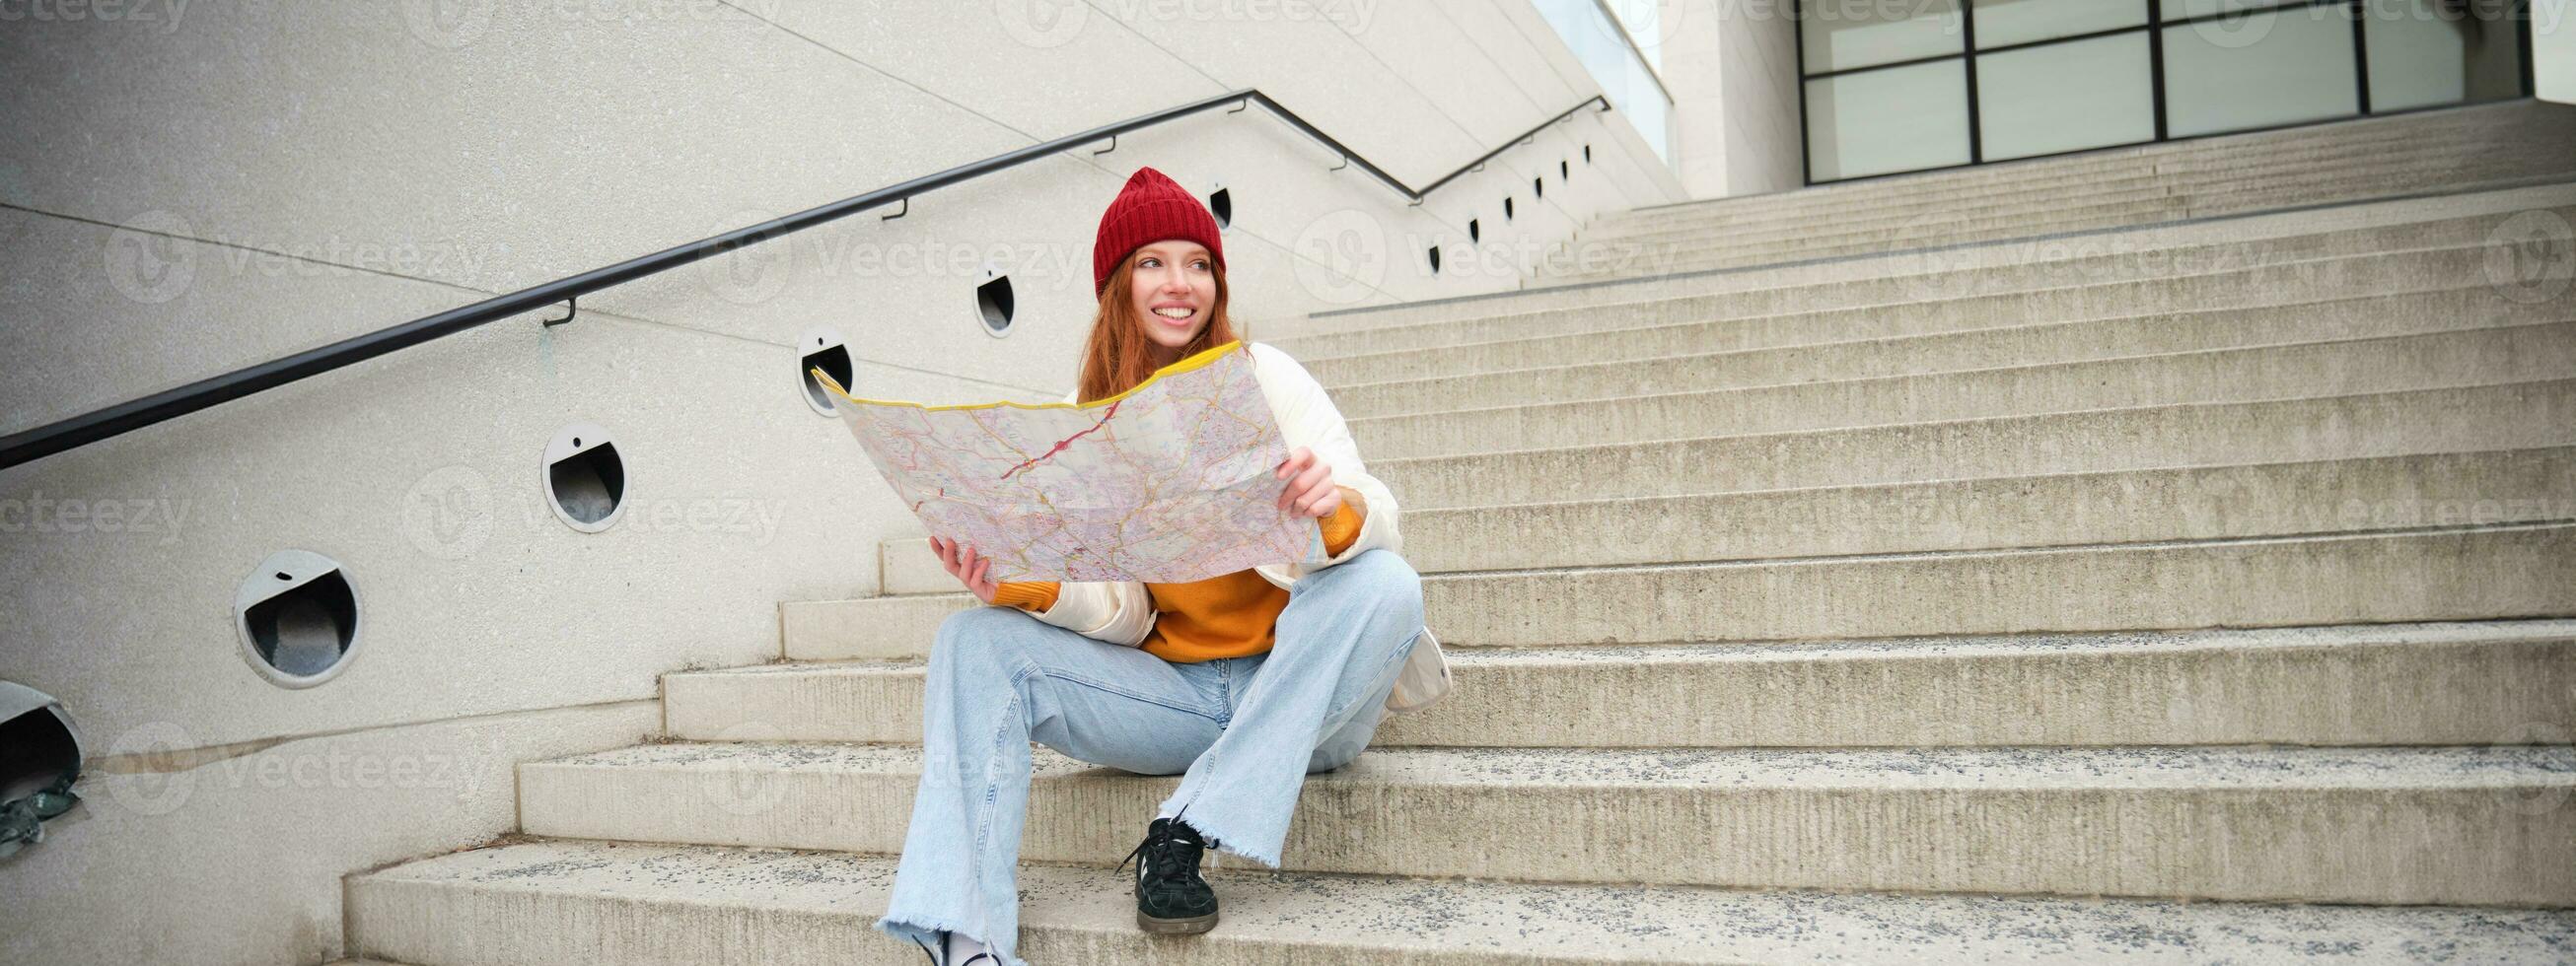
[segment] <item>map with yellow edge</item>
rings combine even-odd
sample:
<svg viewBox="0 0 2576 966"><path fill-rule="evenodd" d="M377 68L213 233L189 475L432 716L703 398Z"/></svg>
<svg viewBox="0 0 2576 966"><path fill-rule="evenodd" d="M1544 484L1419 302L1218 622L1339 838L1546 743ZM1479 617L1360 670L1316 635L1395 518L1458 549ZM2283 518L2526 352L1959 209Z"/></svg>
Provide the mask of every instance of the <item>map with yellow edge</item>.
<svg viewBox="0 0 2576 966"><path fill-rule="evenodd" d="M933 535L956 540L993 559L987 576L994 581L1196 581L1261 565L1299 562L1321 545L1317 523L1276 506L1286 483L1272 474L1289 452L1256 376L1251 350L1238 340L1168 365L1124 394L1087 403L1028 404L1009 402L948 406L856 398L819 369L811 370L867 456Z"/></svg>

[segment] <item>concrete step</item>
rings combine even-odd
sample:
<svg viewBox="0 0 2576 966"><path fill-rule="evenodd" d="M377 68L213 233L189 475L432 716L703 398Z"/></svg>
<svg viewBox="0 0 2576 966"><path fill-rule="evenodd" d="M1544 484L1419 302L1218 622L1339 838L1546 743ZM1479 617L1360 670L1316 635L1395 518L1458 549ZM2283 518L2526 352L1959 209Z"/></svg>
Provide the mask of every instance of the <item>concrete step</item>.
<svg viewBox="0 0 2576 966"><path fill-rule="evenodd" d="M1615 355L1627 356L1661 347L1672 352L1638 358L1491 371L1529 355L1510 342L1420 351L1424 366L1441 365L1457 370L1448 374L1329 386L1330 396L1346 418L1359 419L1510 405L1576 402L1634 396L1974 370L2000 363L2025 366L2195 351L2313 343L2576 320L2576 305L2511 301L2479 286L2250 308L2213 309L1821 342L1796 342L1811 332L1854 329L1885 318L1874 310L1844 310L1628 330L1602 339L1621 343ZM1762 347L1694 351L1751 343Z"/></svg>
<svg viewBox="0 0 2576 966"><path fill-rule="evenodd" d="M2488 273L2494 246L2480 244L2335 256L2165 277L2082 280L2059 286L1996 292L1933 289L1974 284L1967 278L1921 278L1864 285L1702 295L1635 304L1546 311L1461 322L1381 330L1371 339L1345 337L1281 346L1327 386L1529 368L1536 365L1623 361L1728 350L2175 313L2273 307L2396 294L2444 292L2499 312L2530 304L2567 304L2549 296L2548 283L2528 287L2491 284ZM1426 350L1472 349L1469 353L1436 354ZM1680 326L1702 326L1692 331L1660 332ZM1461 354L1481 359L1461 365Z"/></svg>
<svg viewBox="0 0 2576 966"><path fill-rule="evenodd" d="M2161 467L2101 472L1739 492L1673 497L1420 510L1403 513L1404 557L1421 573L1605 566L2258 537L2576 519L2576 447L2234 465ZM883 541L883 594L953 593L959 588L922 537Z"/></svg>
<svg viewBox="0 0 2576 966"><path fill-rule="evenodd" d="M2337 963L2417 965L2434 949L2453 962L2546 962L2576 943L2576 914L2559 911L1743 891L1664 886L1488 883L1300 873L1213 873L1224 919L1205 937L1153 937L1135 928L1132 895L1123 875L1092 866L1023 865L1017 955L1046 966L1113 966L1181 962L1226 966L1332 963L1350 966L1486 966L1615 962L1685 964L1885 964L2047 962L2154 964L2274 961L2288 950L2331 950ZM885 909L895 867L892 858L760 849L542 840L448 854L350 877L346 888L349 923L366 952L429 966L495 966L537 963L615 963L621 966L760 966L821 962L918 966L921 952L871 930Z"/></svg>
<svg viewBox="0 0 2576 966"><path fill-rule="evenodd" d="M1808 229L1804 232L1734 232L1714 228L1698 240L1571 240L1560 244L1578 258L1547 258L1537 266L1557 282L1748 268L1928 247L1945 247L2083 232L2124 232L2199 219L2317 203L2319 198L2291 193L2228 193L2224 196L2171 196L2111 204L2083 201L2025 214L1991 214L1981 211ZM2397 195L2391 191L2351 191L2352 202Z"/></svg>
<svg viewBox="0 0 2576 966"><path fill-rule="evenodd" d="M1289 870L1538 881L2537 907L2576 904L2576 753L2560 745L2425 748L1931 748L1886 750L1512 749L1381 748L1305 781L1280 865ZM520 765L521 827L538 836L899 853L921 774L918 746L819 743L661 743ZM1028 861L1114 865L1179 776L1141 776L1036 748L1020 855ZM1223 841L1223 816L1209 815L1203 830ZM1255 867L1225 855L1219 867Z"/></svg>
<svg viewBox="0 0 2576 966"><path fill-rule="evenodd" d="M2558 617L2576 615L2576 526L2556 523L2469 529L1651 566L1439 575L1424 579L1426 605L1441 642L1469 646L1779 640L1966 634L2285 626L2332 623Z"/></svg>
<svg viewBox="0 0 2576 966"><path fill-rule="evenodd" d="M2490 244L2504 237L2520 237L2533 219L2565 219L2576 204L2576 182L2500 190L2475 191L2432 197L2259 213L2178 224L2102 230L2049 238L2028 238L1765 267L1686 274L1668 278L1548 285L1518 291L1325 311L1261 336L1304 358L1368 351L1375 333L1447 323L1471 323L1494 316L1649 304L1670 299L1778 289L1805 289L1809 300L1826 295L1836 300L1788 306L1797 309L1886 303L2106 281L2205 273L2289 260L2423 248ZM1359 342L1357 349L1330 345L1335 339ZM1863 289L1864 295L1836 295L1848 286Z"/></svg>
<svg viewBox="0 0 2576 966"><path fill-rule="evenodd" d="M1962 217L1876 228L1820 231L1803 235L1729 237L1727 246L1717 249L1636 241L1566 242L1536 265L1542 284L1664 277L1672 275L1797 263L1821 259L1970 244L2097 230L2135 228L2183 221L2191 215L2185 203L2178 199L2100 207L2081 207L2061 212L2000 218Z"/></svg>
<svg viewBox="0 0 2576 966"><path fill-rule="evenodd" d="M1662 441L1724 433L1746 435L2119 408L2261 400L2497 384L2576 376L2576 321L2548 324L2274 346L2221 349L1972 370L1467 409L1347 420L1352 435L1371 460L1397 460L1490 452Z"/></svg>
<svg viewBox="0 0 2576 966"><path fill-rule="evenodd" d="M2204 403L1519 451L1409 459L1371 459L1367 467L1411 510L1697 495L1762 490L2061 474L2194 465L2228 465L2571 445L2576 437L2576 381L2554 381L2253 402Z"/></svg>
<svg viewBox="0 0 2576 966"><path fill-rule="evenodd" d="M1776 193L1649 206L1602 219L1638 225L1807 210L1819 205L1847 209L1926 196L1959 197L2015 190L2044 190L2152 173L2188 186L2235 177L2281 175L2313 181L2329 173L2375 174L2372 163L2390 159L2415 162L2443 158L2474 165L2481 158L2528 149L2547 162L2549 147L2576 142L2576 113L2556 105L2520 102L2342 122L2337 124L2215 137L1818 186ZM2390 177L2382 183L2404 184Z"/></svg>
<svg viewBox="0 0 2576 966"><path fill-rule="evenodd" d="M2062 185L2033 186L1959 195L1916 195L1856 206L1841 203L1805 204L1768 211L1731 212L1693 220L1638 223L1614 218L1595 223L1575 235L1578 242L1613 242L1705 248L1721 244L1731 237L1791 238L1806 234L1842 233L1863 226L1896 224L1909 220L1931 221L1973 213L1996 215L2037 215L2087 204L2130 202L2176 197L2185 189L2151 172L2109 177L2088 191L2072 192Z"/></svg>
<svg viewBox="0 0 2576 966"><path fill-rule="evenodd" d="M2103 175L2086 190L2074 191L2068 181L2013 182L1974 191L1951 193L1910 192L1858 204L1822 197L1796 199L1797 191L1745 197L1743 202L1769 201L1762 205L1749 204L1719 207L1689 218L1656 217L1640 214L1613 214L1597 220L1577 233L1582 240L1631 240L1650 243L1687 242L1729 231L1762 232L1793 230L1799 227L1857 223L1820 220L1841 217L1850 219L1920 217L1962 212L2024 213L2062 208L2079 198L2106 201L2169 196L2181 187L2151 170L2133 170Z"/></svg>
<svg viewBox="0 0 2576 966"><path fill-rule="evenodd" d="M2134 164L2119 170L2056 172L2027 171L2022 178L1996 184L1940 189L1895 178L1871 186L1875 195L1845 198L1847 186L1831 185L1719 201L1712 207L1688 217L1661 215L1656 208L1603 217L1584 227L1582 237L1663 242L1715 236L1725 232L1776 233L1806 225L1825 227L1865 223L1862 219L1928 218L1975 212L2026 214L2108 200L2167 197L2189 201L2195 209L2206 207L2207 200L2266 192L2284 203L2366 199L2373 196L2469 186L2471 175L2481 182L2558 177L2576 170L2558 150L2576 143L2576 137L2501 146L2425 145L2408 140L2393 144L2366 144L2297 152L2287 156L2235 159L2219 172L2186 166Z"/></svg>
<svg viewBox="0 0 2576 966"><path fill-rule="evenodd" d="M2074 222L2124 225L2183 218L2190 207L2189 199L2153 186L2141 189L2030 199L1995 206L1975 205L1952 209L1889 213L1872 212L1823 215L1774 226L1711 225L1694 233L1640 234L1575 239L1573 243L1636 249L1667 256L1672 264L1761 253L1777 253L1784 259L1797 257L1800 250L1854 242L1887 243L1909 240L1941 240L2001 228L2028 228L2023 234L2042 234Z"/></svg>
<svg viewBox="0 0 2576 966"><path fill-rule="evenodd" d="M1534 263L1532 287L1763 268L1922 249L1941 250L2010 240L2138 230L2317 204L2323 198L2349 203L2414 196L2374 181L2341 189L2332 186L2286 185L2106 206L2072 202L2060 210L1998 217L1975 214L1927 216L1919 220L1853 225L1828 225L1800 233L1715 231L1702 243L1630 240L1560 242ZM2565 171L2541 176L2449 178L2453 172L2436 172L2415 183L2442 185L2445 192L2471 186L2498 187L2556 182L2569 176Z"/></svg>
<svg viewBox="0 0 2576 966"><path fill-rule="evenodd" d="M2103 190L1985 198L1949 198L1934 204L1840 211L1824 210L1792 213L1764 222L1716 221L1703 225L1642 231L1583 233L1573 240L1577 245L1630 246L1688 258L1760 249L1780 248L1829 239L1881 239L1901 234L1903 229L1923 229L1939 235L1947 230L2004 222L2042 223L2084 213L2120 217L2170 216L2189 207L2189 199L2167 184L2148 180L2104 186Z"/></svg>
<svg viewBox="0 0 2576 966"><path fill-rule="evenodd" d="M1424 510L1403 515L1404 554L1421 574L1981 550L2367 532L2441 526L2576 520L2576 448L2551 448L2217 466L2194 466L1695 495L1676 497ZM913 569L919 583L898 592L950 592L958 588L929 551L923 539Z"/></svg>
<svg viewBox="0 0 2576 966"><path fill-rule="evenodd" d="M1784 641L1943 635L2291 626L2340 623L2547 618L2576 615L2576 524L2540 523L2421 530L2154 543L1424 575L1426 621L1446 647ZM979 602L963 592L786 603L782 607L783 655L792 660L885 659L925 655L945 617Z"/></svg>
<svg viewBox="0 0 2576 966"><path fill-rule="evenodd" d="M2134 633L1964 637L1762 645L1676 645L1459 649L1446 656L1457 689L1432 708L1382 721L1370 747L1797 747L2060 746L2279 744L2320 746L2506 744L2538 722L2576 721L2576 621L2541 620ZM919 742L924 666L918 661L804 662L665 674L662 680L668 735L684 741Z"/></svg>
<svg viewBox="0 0 2576 966"><path fill-rule="evenodd" d="M2536 143L2465 153L2456 145L2364 149L2367 159L2305 157L2258 160L2222 171L2135 170L2097 175L2050 175L2007 187L1947 191L1922 189L1864 199L1837 198L1826 187L1747 198L1767 205L1715 210L1693 218L1609 217L1586 227L1580 238L1661 244L1723 241L1729 237L1790 238L1807 228L1814 234L1846 233L1854 229L1983 214L2030 216L2111 202L2169 198L2196 215L2241 211L2246 207L2360 201L2433 189L2452 190L2561 178L2576 171L2563 152L2576 146L2576 139L2564 138L2553 144Z"/></svg>

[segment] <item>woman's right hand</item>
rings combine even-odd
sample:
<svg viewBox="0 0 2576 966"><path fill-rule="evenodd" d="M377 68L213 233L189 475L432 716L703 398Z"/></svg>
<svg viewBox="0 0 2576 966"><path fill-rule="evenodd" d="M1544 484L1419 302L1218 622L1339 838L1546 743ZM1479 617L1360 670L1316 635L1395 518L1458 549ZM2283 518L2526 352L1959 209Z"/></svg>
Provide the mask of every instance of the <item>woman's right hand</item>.
<svg viewBox="0 0 2576 966"><path fill-rule="evenodd" d="M932 536L930 545L939 556L945 568L986 605L992 604L999 588L998 582L989 580L987 574L992 558L978 556L971 545L962 547L954 541Z"/></svg>

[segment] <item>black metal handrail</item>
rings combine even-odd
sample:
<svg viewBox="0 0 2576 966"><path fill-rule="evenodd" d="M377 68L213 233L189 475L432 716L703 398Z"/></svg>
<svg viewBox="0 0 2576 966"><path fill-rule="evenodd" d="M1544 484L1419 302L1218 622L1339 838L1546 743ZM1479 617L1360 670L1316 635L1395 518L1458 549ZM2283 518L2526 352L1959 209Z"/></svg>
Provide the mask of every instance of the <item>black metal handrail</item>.
<svg viewBox="0 0 2576 966"><path fill-rule="evenodd" d="M191 383L0 438L0 468L14 466L311 376L593 292L885 205L908 202L907 198L1098 141L1132 131L1231 104L1230 114L1256 104L1343 157L1345 166L1355 166L1419 205L1429 192L1477 169L1510 147L1532 142L1538 132L1598 102L1600 112L1611 110L1607 98L1596 94L1418 190L1410 187L1257 89L1245 88L1019 149L794 214L495 297Z"/></svg>

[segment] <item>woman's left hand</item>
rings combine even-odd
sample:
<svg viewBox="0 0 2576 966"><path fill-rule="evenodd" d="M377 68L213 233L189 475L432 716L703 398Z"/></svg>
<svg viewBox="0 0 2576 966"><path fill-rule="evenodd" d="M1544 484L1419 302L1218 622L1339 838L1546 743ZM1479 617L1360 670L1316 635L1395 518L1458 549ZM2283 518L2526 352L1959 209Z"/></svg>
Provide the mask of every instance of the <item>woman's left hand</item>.
<svg viewBox="0 0 2576 966"><path fill-rule="evenodd" d="M1330 465L1317 458L1307 447L1298 447L1274 472L1274 477L1288 480L1278 503L1280 508L1299 516L1320 518L1332 514L1342 503L1339 489L1332 481Z"/></svg>

